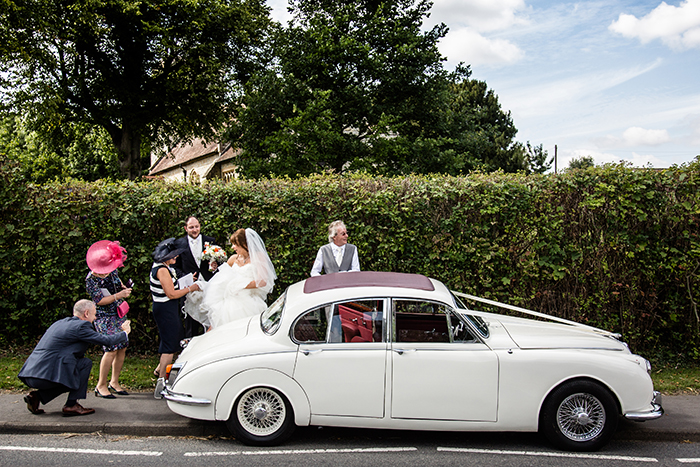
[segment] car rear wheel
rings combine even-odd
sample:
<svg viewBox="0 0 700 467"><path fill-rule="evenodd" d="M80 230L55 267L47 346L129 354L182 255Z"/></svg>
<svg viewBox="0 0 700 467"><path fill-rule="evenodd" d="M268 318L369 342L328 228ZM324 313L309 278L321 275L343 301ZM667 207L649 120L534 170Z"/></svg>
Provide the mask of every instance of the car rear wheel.
<svg viewBox="0 0 700 467"><path fill-rule="evenodd" d="M607 389L593 381L572 381L557 388L549 395L543 406L540 424L540 431L557 447L565 450L580 451L596 451L609 442L617 427L618 413L616 401Z"/></svg>
<svg viewBox="0 0 700 467"><path fill-rule="evenodd" d="M263 387L256 387L246 391L237 399L230 417L226 425L238 440L248 445L261 446L271 446L281 444L293 433L295 426L293 420L293 411L290 404L284 396L274 389Z"/></svg>

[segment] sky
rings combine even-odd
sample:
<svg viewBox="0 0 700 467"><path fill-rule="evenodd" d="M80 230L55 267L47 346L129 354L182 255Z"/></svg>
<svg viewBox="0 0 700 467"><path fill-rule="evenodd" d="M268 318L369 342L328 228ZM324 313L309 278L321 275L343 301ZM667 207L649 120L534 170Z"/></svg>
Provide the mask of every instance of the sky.
<svg viewBox="0 0 700 467"><path fill-rule="evenodd" d="M498 95L502 109L510 112L518 132L516 140L542 146L551 157L557 154L557 168L566 168L571 159L592 155L596 164L626 162L633 166L663 168L692 161L700 154L700 0L665 1L653 0L614 0L569 2L549 0L434 0L430 16L423 26L428 29L439 23L447 24L449 31L438 46L446 59L445 68L452 71L460 61L471 66L472 78L482 80ZM287 0L268 0L274 20L288 21Z"/></svg>

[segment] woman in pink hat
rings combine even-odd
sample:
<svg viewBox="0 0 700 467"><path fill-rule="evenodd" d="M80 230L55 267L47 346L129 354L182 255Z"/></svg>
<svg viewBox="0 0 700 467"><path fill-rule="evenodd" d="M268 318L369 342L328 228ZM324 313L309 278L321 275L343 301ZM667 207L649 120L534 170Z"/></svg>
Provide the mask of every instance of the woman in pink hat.
<svg viewBox="0 0 700 467"><path fill-rule="evenodd" d="M119 317L118 310L119 305L131 294L132 289L122 284L117 272L117 268L122 266L126 256L126 251L117 241L102 240L91 245L85 258L90 271L86 278L86 284L87 292L96 305L96 318L94 322L95 329L102 334L111 335L122 331L121 326L127 317ZM98 381L95 390L95 396L110 399L116 398L111 392L125 396L129 394L120 386L119 377L124 361L128 341L109 347L103 346L104 354L101 360ZM107 378L111 369L111 378L108 384Z"/></svg>

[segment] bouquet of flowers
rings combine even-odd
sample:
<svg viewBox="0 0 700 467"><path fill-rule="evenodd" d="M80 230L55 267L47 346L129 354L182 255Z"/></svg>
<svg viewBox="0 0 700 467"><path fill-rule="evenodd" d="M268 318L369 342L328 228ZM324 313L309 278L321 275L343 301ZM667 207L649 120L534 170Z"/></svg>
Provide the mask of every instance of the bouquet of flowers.
<svg viewBox="0 0 700 467"><path fill-rule="evenodd" d="M219 265L227 261L227 254L224 248L217 245L210 244L209 242L205 242L205 247L203 251L202 259L210 263L214 261ZM215 269L210 266L209 270L212 271Z"/></svg>

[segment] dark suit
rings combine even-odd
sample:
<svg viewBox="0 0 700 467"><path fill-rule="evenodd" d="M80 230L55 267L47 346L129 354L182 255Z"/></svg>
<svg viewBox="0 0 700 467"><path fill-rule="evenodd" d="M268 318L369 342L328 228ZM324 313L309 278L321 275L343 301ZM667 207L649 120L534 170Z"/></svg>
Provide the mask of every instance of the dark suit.
<svg viewBox="0 0 700 467"><path fill-rule="evenodd" d="M38 389L40 400L44 405L62 393L69 393L68 400L85 399L92 361L84 356L87 347L92 344L106 346L112 346L128 340L127 334L123 332L112 335L106 335L96 332L91 322L72 316L58 321L50 326L24 364L18 376L27 386Z"/></svg>
<svg viewBox="0 0 700 467"><path fill-rule="evenodd" d="M208 281L212 278L213 273L209 271L209 262L203 261L197 264L189 246L189 237L187 235L176 240L176 247L186 250L176 259L175 268L179 278L190 273L198 273L198 279L203 279ZM185 337L190 339L194 334L195 328L199 327L199 323L194 320L191 316L186 315L184 319ZM204 249L204 244L208 242L215 245L215 238L199 234L202 238L202 249ZM184 304L184 298L180 300L180 309Z"/></svg>
<svg viewBox="0 0 700 467"><path fill-rule="evenodd" d="M200 264L197 264L189 246L189 238L187 235L176 240L176 247L185 249L184 253L180 254L175 262L175 268L180 278L180 274L184 273L183 275L190 273L199 273L198 279L210 280L213 275L213 273L209 271L209 263L206 261L201 261ZM202 247L204 250L204 244L208 242L211 244L215 244L215 239L212 237L201 235L202 239Z"/></svg>

